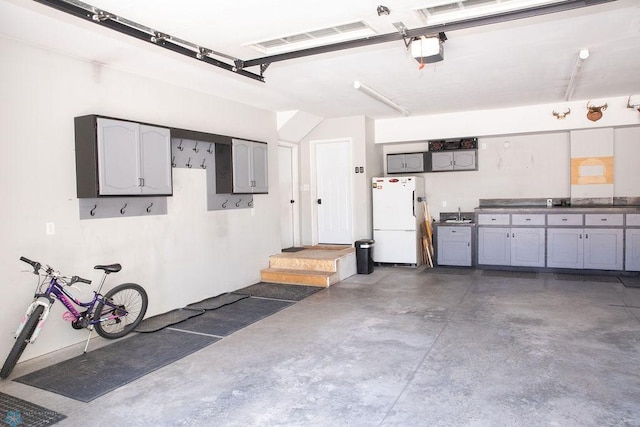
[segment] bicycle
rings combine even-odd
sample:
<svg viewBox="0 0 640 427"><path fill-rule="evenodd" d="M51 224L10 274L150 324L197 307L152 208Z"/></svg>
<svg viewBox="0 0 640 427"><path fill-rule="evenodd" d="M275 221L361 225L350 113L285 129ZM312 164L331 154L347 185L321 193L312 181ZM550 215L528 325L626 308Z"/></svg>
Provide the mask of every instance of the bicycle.
<svg viewBox="0 0 640 427"><path fill-rule="evenodd" d="M84 351L86 353L93 328L101 336L108 339L114 339L122 337L134 330L142 320L146 312L148 300L145 290L139 284L127 283L118 285L104 295L100 293L108 274L120 272L121 264L97 265L93 269L103 270L103 275L100 284L91 301L82 303L63 287L72 286L76 283L92 284L90 280L76 276L64 276L49 266L21 257L20 260L31 265L34 273L39 276L32 303L28 307L14 335L16 340L0 372L0 378L6 378L11 372L28 344L35 342L50 312L50 308L57 299L69 310L63 314L63 318L70 321L74 329L89 329L89 334ZM75 306L86 308L81 313Z"/></svg>

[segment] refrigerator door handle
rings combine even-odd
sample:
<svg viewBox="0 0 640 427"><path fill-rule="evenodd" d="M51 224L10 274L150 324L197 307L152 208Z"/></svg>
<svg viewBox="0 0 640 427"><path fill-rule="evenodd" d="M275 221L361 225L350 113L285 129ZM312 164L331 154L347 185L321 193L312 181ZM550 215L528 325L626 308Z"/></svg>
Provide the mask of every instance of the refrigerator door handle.
<svg viewBox="0 0 640 427"><path fill-rule="evenodd" d="M412 206L413 216L416 217L415 210L415 191L416 190L412 191Z"/></svg>

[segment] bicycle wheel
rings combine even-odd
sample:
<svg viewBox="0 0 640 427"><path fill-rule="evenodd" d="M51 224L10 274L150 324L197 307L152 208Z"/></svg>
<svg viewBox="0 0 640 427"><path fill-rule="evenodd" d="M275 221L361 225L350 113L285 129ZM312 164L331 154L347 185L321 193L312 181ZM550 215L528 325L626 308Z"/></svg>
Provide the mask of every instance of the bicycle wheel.
<svg viewBox="0 0 640 427"><path fill-rule="evenodd" d="M44 309L43 305L38 305L34 311L32 312L15 342L0 372L0 378L7 378L12 371L27 345L36 328Z"/></svg>
<svg viewBox="0 0 640 427"><path fill-rule="evenodd" d="M148 298L144 289L139 285L131 283L127 283L116 286L105 295L102 301L97 304L93 317L95 319L114 316L114 318L95 324L95 328L98 334L103 337L109 339L114 339L122 337L132 331L142 320L146 312L148 302Z"/></svg>

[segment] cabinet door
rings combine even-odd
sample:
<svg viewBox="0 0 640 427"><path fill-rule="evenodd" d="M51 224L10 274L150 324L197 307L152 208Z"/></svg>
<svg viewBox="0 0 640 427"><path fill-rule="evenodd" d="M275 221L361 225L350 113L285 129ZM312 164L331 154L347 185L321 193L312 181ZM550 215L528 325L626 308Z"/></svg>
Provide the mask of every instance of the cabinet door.
<svg viewBox="0 0 640 427"><path fill-rule="evenodd" d="M545 263L545 228L511 228L511 266L521 266L544 267Z"/></svg>
<svg viewBox="0 0 640 427"><path fill-rule="evenodd" d="M410 173L419 173L424 172L424 153L411 153L404 155L405 161L404 159L405 167L405 172Z"/></svg>
<svg viewBox="0 0 640 427"><path fill-rule="evenodd" d="M253 184L253 193L268 193L268 145L263 143L252 143L251 160Z"/></svg>
<svg viewBox="0 0 640 427"><path fill-rule="evenodd" d="M140 125L140 138L142 190L142 194L165 195L172 195L171 155L170 129L162 128L145 125Z"/></svg>
<svg viewBox="0 0 640 427"><path fill-rule="evenodd" d="M432 167L432 171L438 171L453 170L453 152L431 152Z"/></svg>
<svg viewBox="0 0 640 427"><path fill-rule="evenodd" d="M130 122L109 119L97 118L97 127L99 195L134 195L142 193L139 178L141 177L140 164L139 135L139 124Z"/></svg>
<svg viewBox="0 0 640 427"><path fill-rule="evenodd" d="M476 170L476 151L455 151L453 154L453 170Z"/></svg>
<svg viewBox="0 0 640 427"><path fill-rule="evenodd" d="M626 265L625 269L628 271L640 271L640 229L626 229L625 265Z"/></svg>
<svg viewBox="0 0 640 427"><path fill-rule="evenodd" d="M387 157L387 173L405 173L404 164L405 163L403 154L388 154Z"/></svg>
<svg viewBox="0 0 640 427"><path fill-rule="evenodd" d="M251 153L252 143L249 141L237 140L233 139L232 151L233 169L232 173L233 177L233 193L253 193L251 166Z"/></svg>
<svg viewBox="0 0 640 427"><path fill-rule="evenodd" d="M614 270L623 270L623 229L586 229L584 243L584 269Z"/></svg>
<svg viewBox="0 0 640 427"><path fill-rule="evenodd" d="M478 264L491 265L511 265L510 242L510 228L502 228L478 227Z"/></svg>
<svg viewBox="0 0 640 427"><path fill-rule="evenodd" d="M438 265L471 266L471 227L459 227L439 226L437 232L438 232L437 243L437 261Z"/></svg>
<svg viewBox="0 0 640 427"><path fill-rule="evenodd" d="M574 268L579 269L583 268L583 229L548 228L547 233L547 267L570 268Z"/></svg>

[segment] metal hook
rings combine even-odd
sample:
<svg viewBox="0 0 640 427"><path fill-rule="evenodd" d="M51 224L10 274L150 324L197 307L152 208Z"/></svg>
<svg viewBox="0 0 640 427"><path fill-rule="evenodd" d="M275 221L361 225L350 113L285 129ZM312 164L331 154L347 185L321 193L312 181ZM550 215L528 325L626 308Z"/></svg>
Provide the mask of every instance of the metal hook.
<svg viewBox="0 0 640 427"><path fill-rule="evenodd" d="M191 168L192 168L191 161L191 157L189 157L187 163L186 162L186 167Z"/></svg>
<svg viewBox="0 0 640 427"><path fill-rule="evenodd" d="M120 213L124 215L126 211L125 210L128 204L129 203L125 203L123 207L120 209Z"/></svg>
<svg viewBox="0 0 640 427"><path fill-rule="evenodd" d="M249 207L252 207L253 203L253 199L249 201L248 204Z"/></svg>
<svg viewBox="0 0 640 427"><path fill-rule="evenodd" d="M205 169L208 167L205 165L206 159L203 159L202 164L199 166L203 169Z"/></svg>
<svg viewBox="0 0 640 427"><path fill-rule="evenodd" d="M175 154L172 158L172 167L174 168L176 167L175 158Z"/></svg>
<svg viewBox="0 0 640 427"><path fill-rule="evenodd" d="M193 151L196 153L200 152L199 151L198 147L197 149L198 145L198 141L196 141L195 144L194 148L193 146Z"/></svg>
<svg viewBox="0 0 640 427"><path fill-rule="evenodd" d="M226 204L227 206L228 199L222 204L222 208L225 208L226 210Z"/></svg>
<svg viewBox="0 0 640 427"><path fill-rule="evenodd" d="M235 203L236 207L237 207L241 206L240 205L241 200L242 202L242 198L240 199L239 200L236 204Z"/></svg>
<svg viewBox="0 0 640 427"><path fill-rule="evenodd" d="M93 208L90 210L90 214L91 216L95 216L95 211L97 207L97 204L95 204Z"/></svg>
<svg viewBox="0 0 640 427"><path fill-rule="evenodd" d="M149 213L151 213L151 208L154 204L153 202L146 208L146 212Z"/></svg>
<svg viewBox="0 0 640 427"><path fill-rule="evenodd" d="M182 145L183 142L181 138L179 145L177 147L179 151L183 151L184 149L184 147Z"/></svg>
<svg viewBox="0 0 640 427"><path fill-rule="evenodd" d="M213 143L210 143L210 145L208 149L207 148L207 152L210 154L213 154L213 148L212 150Z"/></svg>

